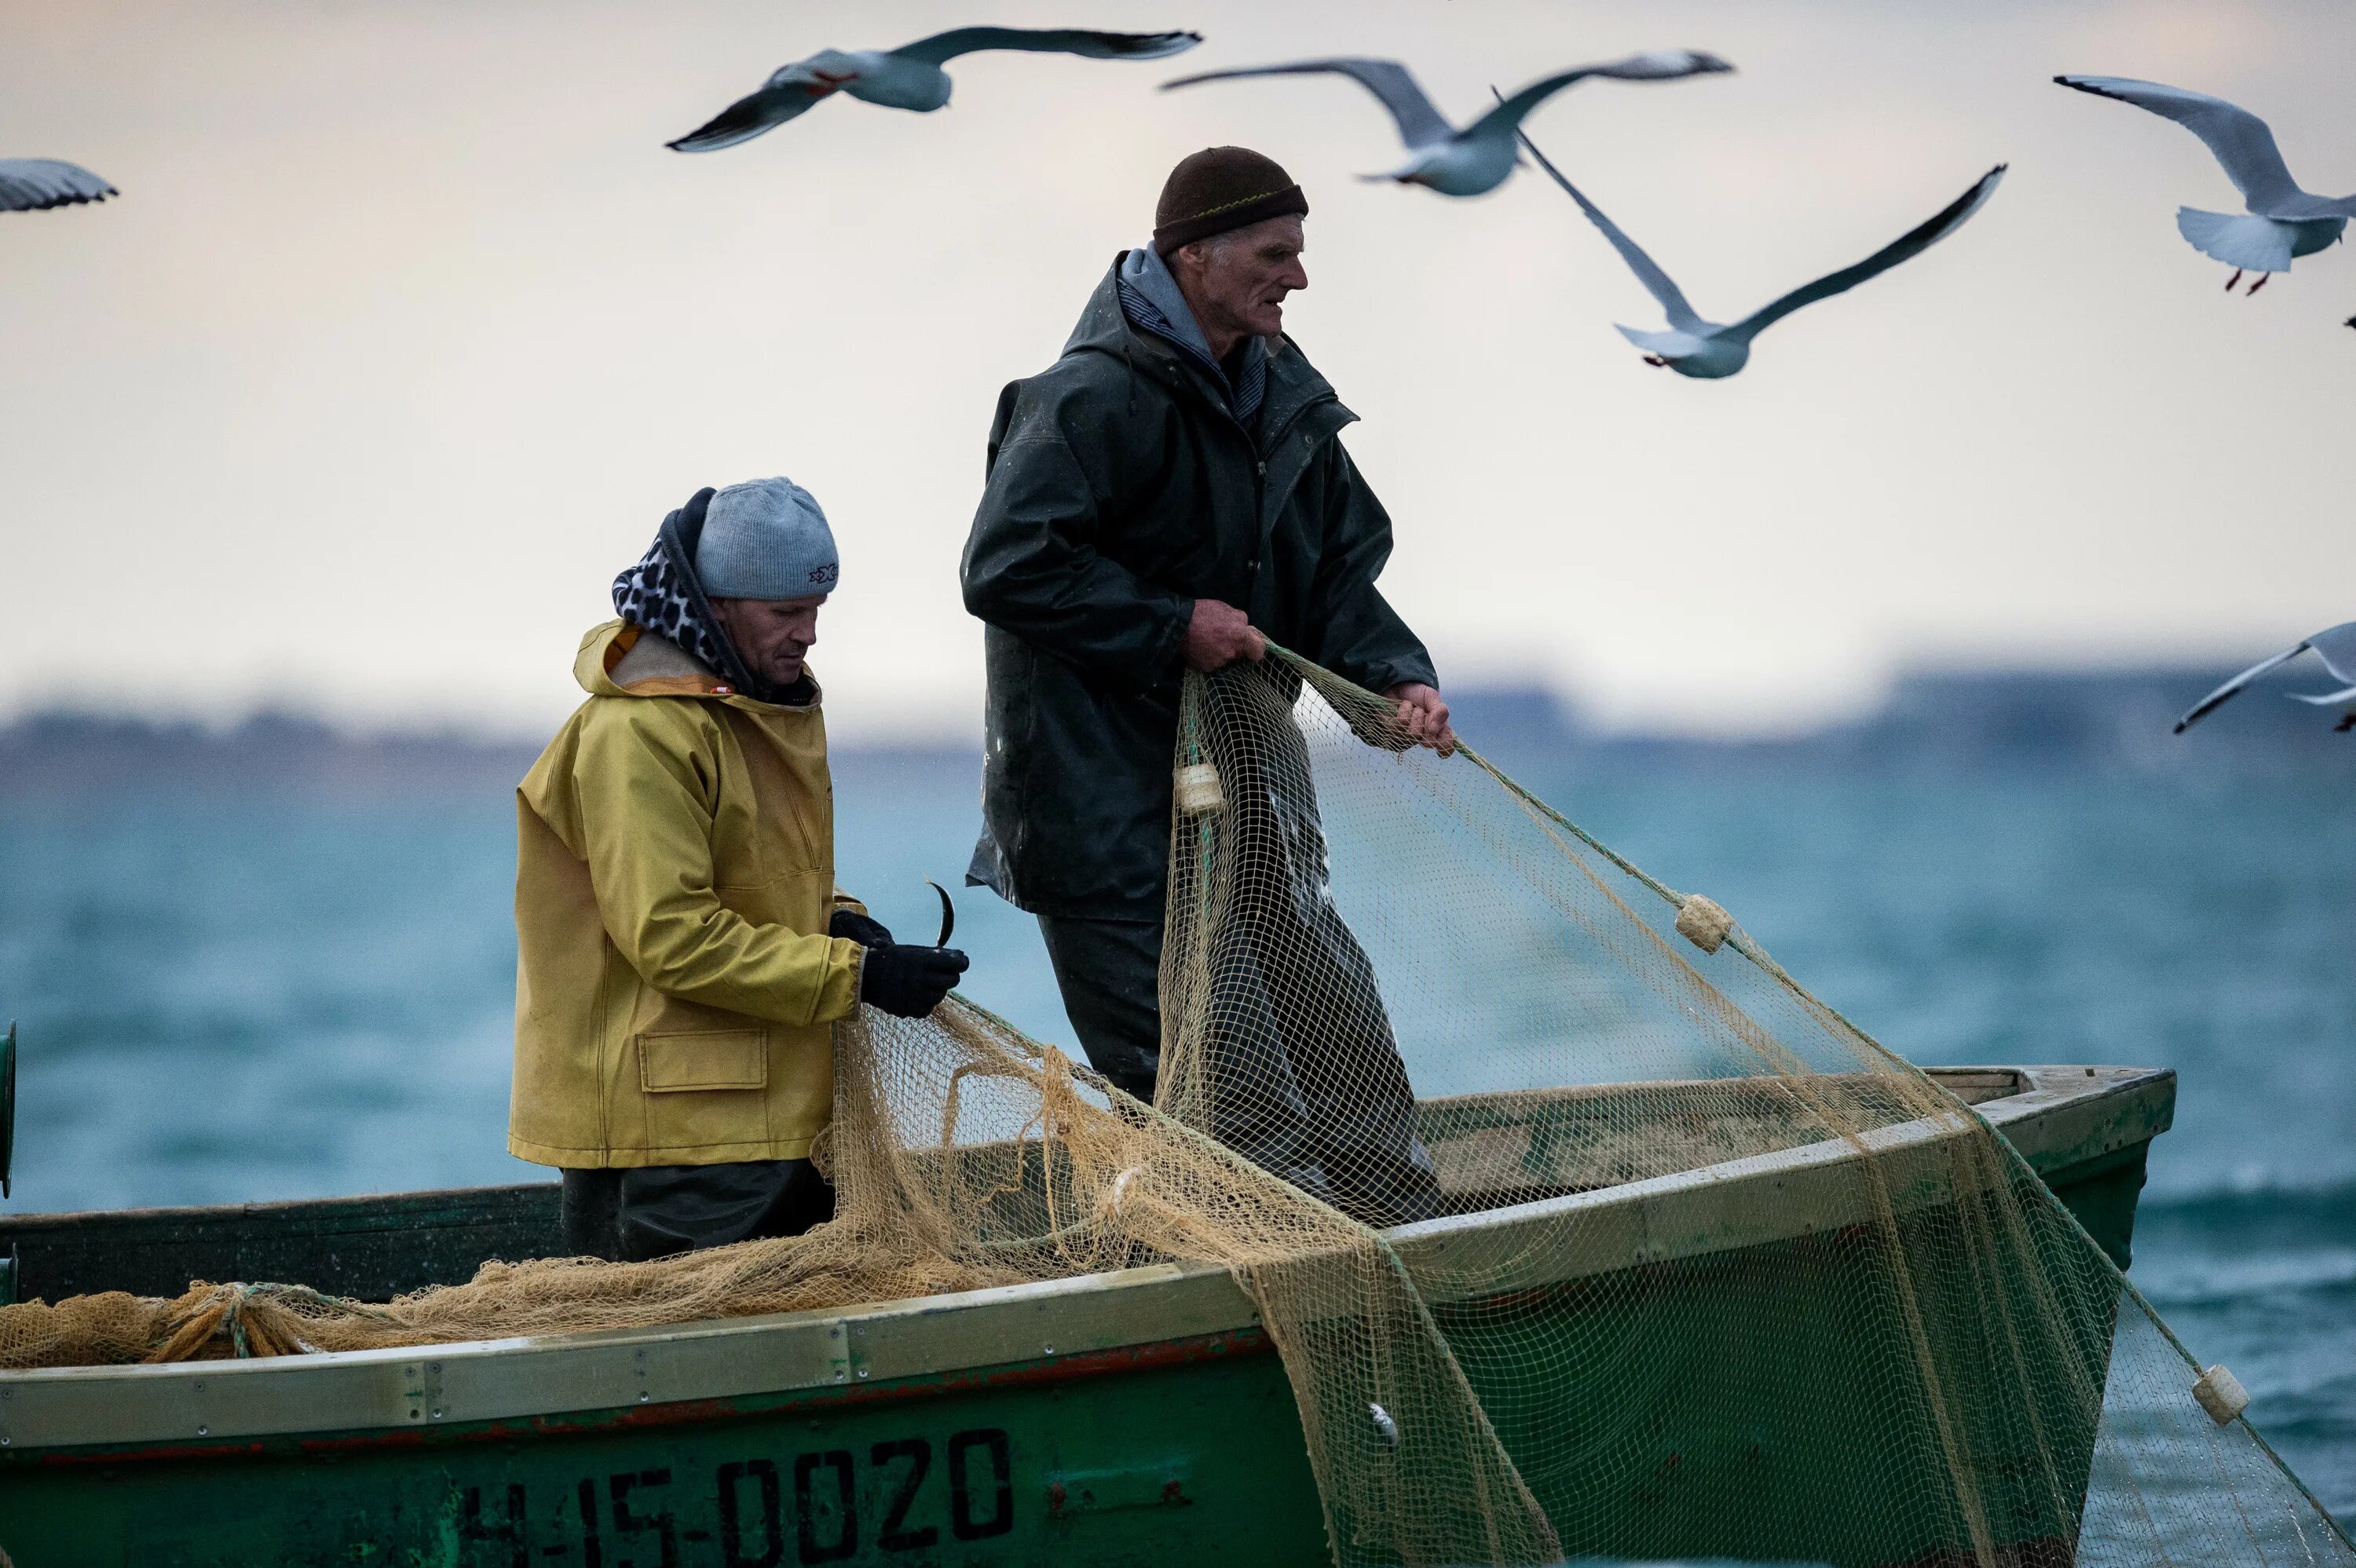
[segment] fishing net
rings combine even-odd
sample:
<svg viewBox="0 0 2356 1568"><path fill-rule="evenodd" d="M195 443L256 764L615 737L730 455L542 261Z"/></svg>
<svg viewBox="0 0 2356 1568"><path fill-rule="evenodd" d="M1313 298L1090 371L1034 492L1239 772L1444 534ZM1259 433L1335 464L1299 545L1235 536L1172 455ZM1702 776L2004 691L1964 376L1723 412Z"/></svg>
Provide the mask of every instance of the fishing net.
<svg viewBox="0 0 2356 1568"><path fill-rule="evenodd" d="M176 1302L112 1294L0 1309L0 1368L307 1351L573 1331L897 1299L1169 1261L1223 1264L1256 1300L1293 1386L1337 1563L1535 1563L1585 1557L1834 1562L1845 1564L2356 1563L2356 1550L2244 1418L2229 1374L2204 1373L2080 1222L1982 1115L1807 995L1715 903L1676 894L1621 860L1468 750L1446 757L1409 745L1386 701L1285 656L1188 682L1181 724L1162 976L1162 1083L1150 1108L961 999L916 1022L865 1012L838 1028L836 1121L817 1154L838 1185L838 1218L809 1234L634 1265L562 1260L487 1264L471 1283L369 1305L273 1285L198 1285Z"/></svg>

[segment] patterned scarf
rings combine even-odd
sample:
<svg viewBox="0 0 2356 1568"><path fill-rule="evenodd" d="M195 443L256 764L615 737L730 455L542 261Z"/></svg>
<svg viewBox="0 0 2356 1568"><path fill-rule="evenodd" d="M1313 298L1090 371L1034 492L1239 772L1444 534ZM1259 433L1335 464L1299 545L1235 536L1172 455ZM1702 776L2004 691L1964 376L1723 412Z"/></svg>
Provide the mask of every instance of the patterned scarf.
<svg viewBox="0 0 2356 1568"><path fill-rule="evenodd" d="M693 542L700 535L713 488L704 487L683 507L667 515L646 555L613 581L612 594L616 611L625 621L671 641L745 694L764 701L778 701L785 696L752 677L721 627L693 571Z"/></svg>

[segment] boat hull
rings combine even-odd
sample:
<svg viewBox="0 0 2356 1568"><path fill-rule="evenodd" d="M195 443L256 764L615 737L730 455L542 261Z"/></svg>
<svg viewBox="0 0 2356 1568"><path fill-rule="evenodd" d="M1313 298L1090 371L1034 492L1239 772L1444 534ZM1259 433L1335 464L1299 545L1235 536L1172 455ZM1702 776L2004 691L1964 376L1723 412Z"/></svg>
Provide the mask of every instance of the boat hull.
<svg viewBox="0 0 2356 1568"><path fill-rule="evenodd" d="M1222 1272L1164 1266L1000 1291L674 1328L268 1361L0 1374L0 1543L19 1568L48 1564L297 1563L634 1565L1081 1562L1309 1564L1331 1560L1291 1390L1247 1298ZM1625 1256L1601 1255L1501 1295L1433 1304L1441 1319L1479 1317L1483 1403L1525 1466L1571 1552L1643 1558L1743 1553L1893 1564L1937 1556L1945 1526L1899 1503L1858 1509L1858 1496L1906 1499L1937 1461L1898 1412L1851 1374L1879 1349L1869 1292L1826 1287L1843 1267L1875 1267L1837 1208L1845 1179L1837 1147L1569 1196L1402 1229L1394 1238L1408 1258L1473 1255L1512 1227L1579 1203L1634 1237ZM2172 1110L2173 1075L2129 1069L1986 1070L1975 1097L2114 1258L2126 1262L2147 1147ZM1987 1499L2021 1561L2066 1561L2070 1524L2027 1493ZM1590 1410L1610 1465L1567 1445L1515 1445L1517 1429ZM2083 1488L2092 1432L2051 1435ZM1616 1348L1569 1369L1557 1364L1569 1317L1581 1345ZM2072 1326L2099 1359L2111 1331L2107 1317ZM1945 1223L1935 1198L1909 1207L1901 1227Z"/></svg>

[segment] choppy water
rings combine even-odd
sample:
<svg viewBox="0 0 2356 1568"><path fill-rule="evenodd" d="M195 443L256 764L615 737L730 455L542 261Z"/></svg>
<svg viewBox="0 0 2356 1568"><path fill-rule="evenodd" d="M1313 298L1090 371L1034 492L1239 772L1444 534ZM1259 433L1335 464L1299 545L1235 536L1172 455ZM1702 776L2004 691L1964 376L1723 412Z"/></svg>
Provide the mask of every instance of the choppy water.
<svg viewBox="0 0 2356 1568"><path fill-rule="evenodd" d="M2356 885L2356 818L2344 773L2250 779L1989 771L1890 780L1756 758L1740 763L1536 768L1529 783L1642 865L1726 903L1794 972L1879 1037L1923 1062L2086 1061L2170 1065L2181 1074L2176 1128L2155 1146L2134 1274L2199 1353L2229 1362L2254 1395L2253 1416L2342 1518L2356 1514L2356 977L2346 943ZM359 804L102 795L0 805L0 1014L22 1020L24 1041L15 1211L252 1200L541 1178L503 1152L512 975L510 805L503 798ZM837 770L841 876L905 934L932 930L928 875L955 887L976 818L970 772L845 759ZM959 940L976 957L969 992L1044 1039L1070 1040L1029 922L977 891L960 895Z"/></svg>

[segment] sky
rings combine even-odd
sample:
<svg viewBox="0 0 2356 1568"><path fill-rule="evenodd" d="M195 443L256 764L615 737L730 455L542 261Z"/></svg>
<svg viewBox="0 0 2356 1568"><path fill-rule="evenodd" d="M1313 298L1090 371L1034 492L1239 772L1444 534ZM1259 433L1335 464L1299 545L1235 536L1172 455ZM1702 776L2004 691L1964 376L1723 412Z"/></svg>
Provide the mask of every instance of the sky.
<svg viewBox="0 0 2356 1568"><path fill-rule="evenodd" d="M1287 328L1363 420L1344 438L1398 528L1385 590L1432 648L1443 683L1547 682L1609 723L1658 731L1773 732L1862 710L1901 667L2231 659L2356 614L2345 453L2356 367L2356 263L2338 246L2244 300L2174 231L2179 204L2238 211L2238 197L2195 138L2152 115L2051 86L2056 71L2147 77L2230 97L2267 117L2308 189L2356 190L2356 11L2342 3L1772 0L1708 4L1001 0L991 5L414 0L400 5L6 1L0 155L70 156L123 188L103 207L0 218L0 714L61 706L229 718L268 703L345 722L545 731L576 703L572 653L664 514L701 485L784 472L819 496L845 562L815 656L836 735L879 740L977 736L981 641L955 583L999 388L1049 363L1117 251L1143 240L1168 166L1201 145L1239 142L1276 156L1307 189L1310 288L1287 307ZM1404 59L1451 115L1561 65L1662 46L1712 49L1739 73L1673 84L1587 83L1545 104L1527 126L1551 155L1720 320L1868 253L2008 161L2006 184L1965 229L1902 269L1773 327L1738 379L1698 383L1644 366L1612 325L1659 325L1651 300L1558 190L1531 173L1471 202L1355 178L1400 157L1383 111L1349 81L1288 78L1156 91L1183 71L1349 51ZM1178 60L1115 63L1001 53L956 60L952 105L926 116L837 100L740 148L686 157L661 144L819 47L883 47L978 21L1202 30L1206 43Z"/></svg>

